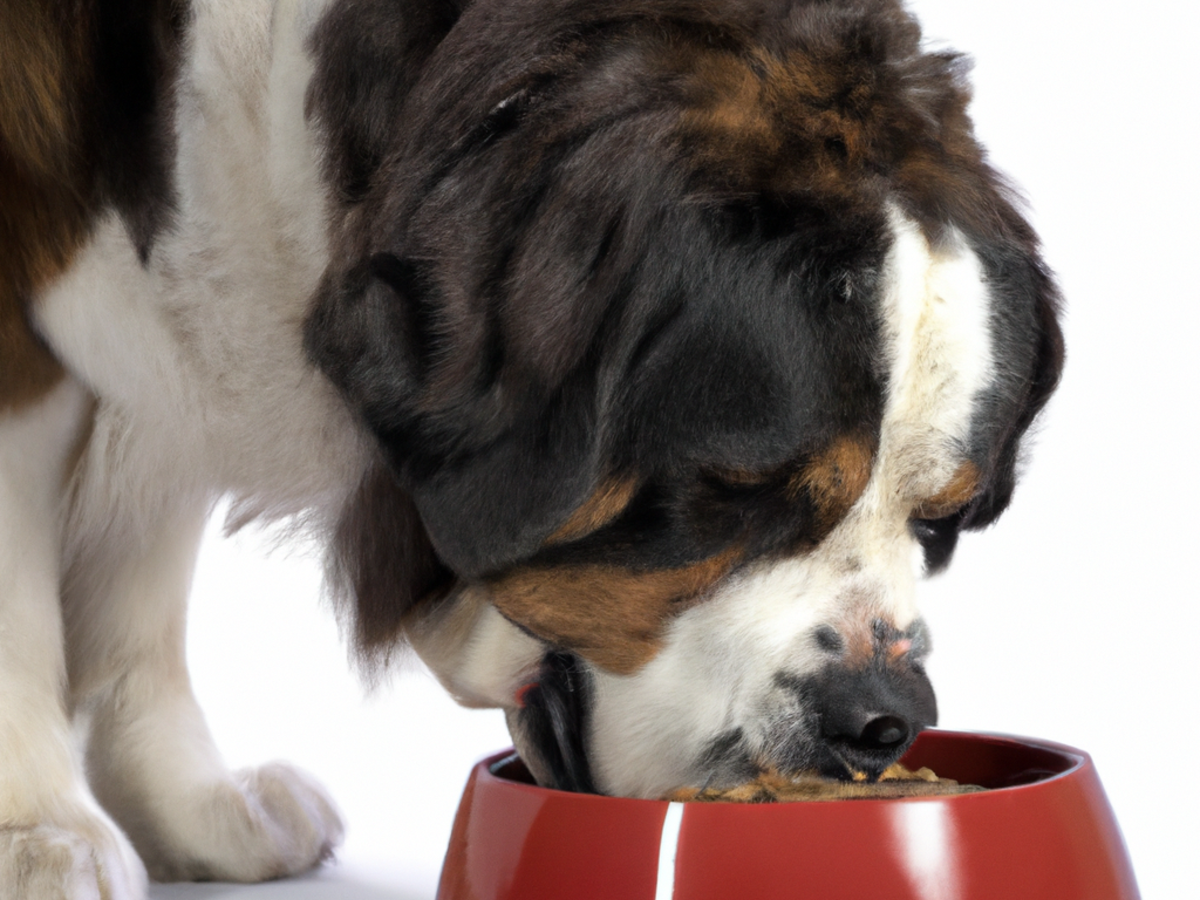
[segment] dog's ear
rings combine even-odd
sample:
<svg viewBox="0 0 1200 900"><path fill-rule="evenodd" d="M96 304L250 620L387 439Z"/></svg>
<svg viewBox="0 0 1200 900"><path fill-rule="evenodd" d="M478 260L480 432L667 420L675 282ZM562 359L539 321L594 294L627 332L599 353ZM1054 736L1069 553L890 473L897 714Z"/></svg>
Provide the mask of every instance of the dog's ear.
<svg viewBox="0 0 1200 900"><path fill-rule="evenodd" d="M330 4L312 34L309 49L317 60L318 74L310 83L306 113L321 125L325 141L324 163L327 177L341 201L356 202L366 196L375 173L387 153L404 100L417 83L432 53L460 17L465 0L426 0L420 3L375 2L368 0Z"/></svg>
<svg viewBox="0 0 1200 900"><path fill-rule="evenodd" d="M1007 421L1007 429L994 443L994 457L986 464L990 475L986 490L964 513L961 523L962 529L977 530L992 524L1009 505L1018 479L1023 438L1043 410L1060 382L1065 362L1065 343L1060 321L1062 301L1053 278L1031 249L1025 256L1023 289L1032 299L1032 310L1030 342L1034 349L1028 376L1016 389L1015 417Z"/></svg>
<svg viewBox="0 0 1200 900"><path fill-rule="evenodd" d="M453 295L453 289L438 286L426 265L379 252L344 274L328 275L306 326L306 349L376 436L387 462L430 542L433 554L458 576L476 579L530 555L581 504L598 483L599 431L594 368L583 366L573 373L549 376L535 362L517 359L485 297Z"/></svg>
<svg viewBox="0 0 1200 900"><path fill-rule="evenodd" d="M343 509L329 549L327 582L343 619L349 626L360 661L369 672L386 668L393 651L402 644L402 630L407 616L420 601L437 598L453 584L453 577L437 557L411 500L380 461L369 469L360 484Z"/></svg>

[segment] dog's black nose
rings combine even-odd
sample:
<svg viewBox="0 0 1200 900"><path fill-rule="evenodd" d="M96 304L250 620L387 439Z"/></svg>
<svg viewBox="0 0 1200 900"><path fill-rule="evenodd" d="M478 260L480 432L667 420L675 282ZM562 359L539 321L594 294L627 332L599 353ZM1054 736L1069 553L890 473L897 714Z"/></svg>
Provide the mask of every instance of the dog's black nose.
<svg viewBox="0 0 1200 900"><path fill-rule="evenodd" d="M847 772L836 771L839 764L851 773L862 772L873 779L902 755L923 727L936 724L937 712L933 690L924 672L916 668L899 668L872 665L855 671L836 666L826 672L816 696L821 738L831 756L829 768L844 778Z"/></svg>

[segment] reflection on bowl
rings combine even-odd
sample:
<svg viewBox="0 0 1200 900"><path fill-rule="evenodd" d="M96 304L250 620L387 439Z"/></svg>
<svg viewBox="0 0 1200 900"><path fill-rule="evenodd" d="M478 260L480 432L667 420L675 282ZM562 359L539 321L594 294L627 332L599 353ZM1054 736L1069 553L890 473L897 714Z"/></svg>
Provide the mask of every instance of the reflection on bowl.
<svg viewBox="0 0 1200 900"><path fill-rule="evenodd" d="M458 811L439 886L438 900L718 900L806 898L845 900L879 897L891 900L1135 900L1139 896L1123 841L1091 759L1083 752L1052 743L995 735L929 731L921 734L902 762L911 769L927 766L943 777L990 788L980 793L940 797L819 801L781 804L674 803L573 794L537 787L512 751L483 760L472 771Z"/></svg>

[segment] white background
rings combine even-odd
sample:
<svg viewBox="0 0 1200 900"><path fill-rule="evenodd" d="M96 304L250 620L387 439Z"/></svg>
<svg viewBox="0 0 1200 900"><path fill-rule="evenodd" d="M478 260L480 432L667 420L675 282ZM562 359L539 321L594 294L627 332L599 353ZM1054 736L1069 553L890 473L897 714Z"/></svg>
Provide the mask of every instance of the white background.
<svg viewBox="0 0 1200 900"><path fill-rule="evenodd" d="M964 536L951 571L927 584L924 607L936 640L931 670L945 727L1006 732L1063 741L1092 753L1125 834L1145 898L1191 897L1197 847L1200 596L1196 588L1197 488L1194 417L1200 296L1196 276L1200 181L1197 177L1197 15L1192 4L1060 0L920 0L913 3L931 40L975 56L976 126L995 163L1022 186L1068 300L1066 323L1069 359L1062 387L1042 422L1030 464L1010 511L988 534ZM216 736L233 766L284 756L318 774L340 801L351 828L338 864L300 881L258 886L155 886L154 898L338 898L342 900L431 899L457 798L471 762L508 742L499 713L458 710L425 674L412 670L367 697L349 671L332 616L319 605L319 566L305 551L265 553L261 535L221 541L212 530L197 573L190 643L195 684Z"/></svg>

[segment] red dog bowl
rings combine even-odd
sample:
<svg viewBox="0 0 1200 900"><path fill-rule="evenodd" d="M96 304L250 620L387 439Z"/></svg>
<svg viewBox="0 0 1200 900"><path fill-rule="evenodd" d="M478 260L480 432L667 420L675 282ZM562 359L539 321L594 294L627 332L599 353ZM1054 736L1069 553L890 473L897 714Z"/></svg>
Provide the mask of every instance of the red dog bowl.
<svg viewBox="0 0 1200 900"><path fill-rule="evenodd" d="M1124 844L1091 759L1083 752L1055 744L1003 736L931 731L922 733L902 761L911 769L928 766L940 776L992 789L984 792L941 797L815 801L754 805L731 803L674 803L567 793L538 787L512 752L487 758L473 769L458 810L439 885L438 900L713 900L808 898L844 900L880 897L896 900L1133 900L1139 896Z"/></svg>

